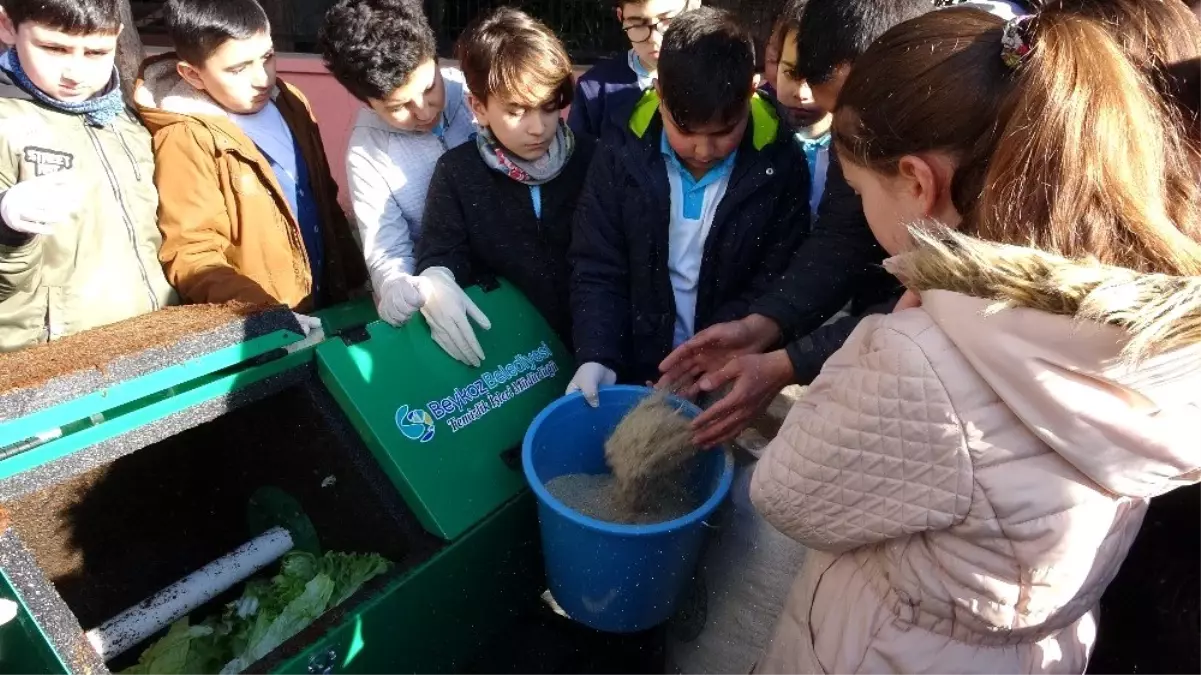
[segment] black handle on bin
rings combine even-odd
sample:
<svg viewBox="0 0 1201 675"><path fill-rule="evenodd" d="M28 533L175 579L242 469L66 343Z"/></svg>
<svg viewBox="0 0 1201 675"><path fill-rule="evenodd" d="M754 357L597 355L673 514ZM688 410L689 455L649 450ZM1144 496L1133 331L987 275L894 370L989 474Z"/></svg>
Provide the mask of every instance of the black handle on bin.
<svg viewBox="0 0 1201 675"><path fill-rule="evenodd" d="M514 471L521 471L521 453L522 447L519 445L506 449L500 453L500 457L503 463L510 469Z"/></svg>

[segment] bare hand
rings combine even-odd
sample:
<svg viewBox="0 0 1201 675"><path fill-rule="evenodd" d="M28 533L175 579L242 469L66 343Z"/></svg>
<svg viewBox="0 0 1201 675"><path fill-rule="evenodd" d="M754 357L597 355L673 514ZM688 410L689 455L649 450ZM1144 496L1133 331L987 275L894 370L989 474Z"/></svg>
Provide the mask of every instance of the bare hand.
<svg viewBox="0 0 1201 675"><path fill-rule="evenodd" d="M714 325L702 331L673 351L659 366L662 376L656 386L662 389L672 390L688 398L693 398L703 389L698 385L703 377L716 374L738 356L762 353L779 339L780 333L778 326L771 320L759 315L752 315L741 320Z"/></svg>
<svg viewBox="0 0 1201 675"><path fill-rule="evenodd" d="M750 354L736 357L716 374L704 376L699 383L700 389L707 392L715 391L730 383L732 387L725 396L701 414L693 423L694 441L699 447L708 448L734 439L765 411L777 394L794 379L794 370L786 351L779 350L766 354Z"/></svg>

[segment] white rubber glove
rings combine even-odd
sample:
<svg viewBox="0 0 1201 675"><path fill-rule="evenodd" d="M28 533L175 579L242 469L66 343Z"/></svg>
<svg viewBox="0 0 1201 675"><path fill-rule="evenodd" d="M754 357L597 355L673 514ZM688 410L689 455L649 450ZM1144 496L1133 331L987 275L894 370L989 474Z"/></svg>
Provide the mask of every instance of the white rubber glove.
<svg viewBox="0 0 1201 675"><path fill-rule="evenodd" d="M293 312L294 316L299 324L304 336L306 337L310 335L313 330L322 328L322 322L318 318Z"/></svg>
<svg viewBox="0 0 1201 675"><path fill-rule="evenodd" d="M395 278L389 280L382 285L378 307L380 318L394 326L400 326L407 322L413 314L420 310L425 304L425 299L422 294L415 277L403 274Z"/></svg>
<svg viewBox="0 0 1201 675"><path fill-rule="evenodd" d="M599 407L599 387L615 384L617 379L616 373L603 365L595 362L588 362L578 368L565 393L570 394L577 391L581 392L589 405L594 408Z"/></svg>
<svg viewBox="0 0 1201 675"><path fill-rule="evenodd" d="M79 186L72 184L70 171L60 171L20 182L7 189L0 200L0 218L12 230L33 235L50 235L55 227L68 222L81 206Z"/></svg>
<svg viewBox="0 0 1201 675"><path fill-rule="evenodd" d="M479 367L485 356L470 324L469 318L485 330L491 329L491 322L458 285L451 271L442 267L434 267L423 271L416 281L424 301L421 311L431 328L432 339L452 358L472 367Z"/></svg>

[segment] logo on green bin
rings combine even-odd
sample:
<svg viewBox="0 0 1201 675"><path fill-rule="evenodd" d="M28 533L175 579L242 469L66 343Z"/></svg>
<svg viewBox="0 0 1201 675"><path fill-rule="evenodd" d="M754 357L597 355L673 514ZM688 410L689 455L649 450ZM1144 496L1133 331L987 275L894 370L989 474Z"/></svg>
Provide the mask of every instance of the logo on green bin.
<svg viewBox="0 0 1201 675"><path fill-rule="evenodd" d="M436 434L434 419L426 410L420 408L411 410L408 405L403 405L396 411L396 424L403 435L410 440L426 443L432 440Z"/></svg>
<svg viewBox="0 0 1201 675"><path fill-rule="evenodd" d="M479 378L463 386L456 386L444 396L431 400L423 407L401 406L396 413L396 424L403 435L411 441L426 443L434 439L436 422L443 423L453 435L465 429L542 382L553 379L560 371L553 359L553 353L545 341L538 346L527 353L519 353L510 360L482 373Z"/></svg>

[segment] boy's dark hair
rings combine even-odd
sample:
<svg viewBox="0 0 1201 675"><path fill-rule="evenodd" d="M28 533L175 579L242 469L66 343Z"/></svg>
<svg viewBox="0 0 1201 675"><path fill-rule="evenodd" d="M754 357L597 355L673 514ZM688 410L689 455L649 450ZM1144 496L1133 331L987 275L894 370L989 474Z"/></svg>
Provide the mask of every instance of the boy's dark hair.
<svg viewBox="0 0 1201 675"><path fill-rule="evenodd" d="M414 0L339 0L326 14L318 37L325 64L336 80L354 96L365 103L369 98L382 99L407 82L415 70L425 62L436 59L436 42L434 33L424 14L421 3Z"/></svg>
<svg viewBox="0 0 1201 675"><path fill-rule="evenodd" d="M798 54L796 69L790 75L797 79L804 79L811 84L822 84L829 80L838 66L853 63L877 39L893 27L935 9L934 0L809 0L798 23L790 23L789 30L797 30Z"/></svg>
<svg viewBox="0 0 1201 675"><path fill-rule="evenodd" d="M495 95L510 103L532 107L546 104L561 109L571 104L573 93L572 68L566 50L556 34L542 23L519 10L509 7L500 7L478 18L463 32L457 43L456 54L469 91L477 99L486 104L489 97ZM549 99L540 98L549 90Z"/></svg>
<svg viewBox="0 0 1201 675"><path fill-rule="evenodd" d="M121 14L118 0L3 0L0 4L15 27L31 22L65 33L75 35L98 34L116 34L121 26Z"/></svg>
<svg viewBox="0 0 1201 675"><path fill-rule="evenodd" d="M663 102L676 125L684 131L711 123L724 123L734 121L748 110L747 104L755 72L755 46L751 34L730 12L710 7L703 7L683 13L674 20L664 36L658 66L659 88Z"/></svg>
<svg viewBox="0 0 1201 675"><path fill-rule="evenodd" d="M267 15L257 0L168 0L165 16L166 29L178 56L183 60L195 66L201 66L225 41L247 39L261 32L270 32L270 23Z"/></svg>

